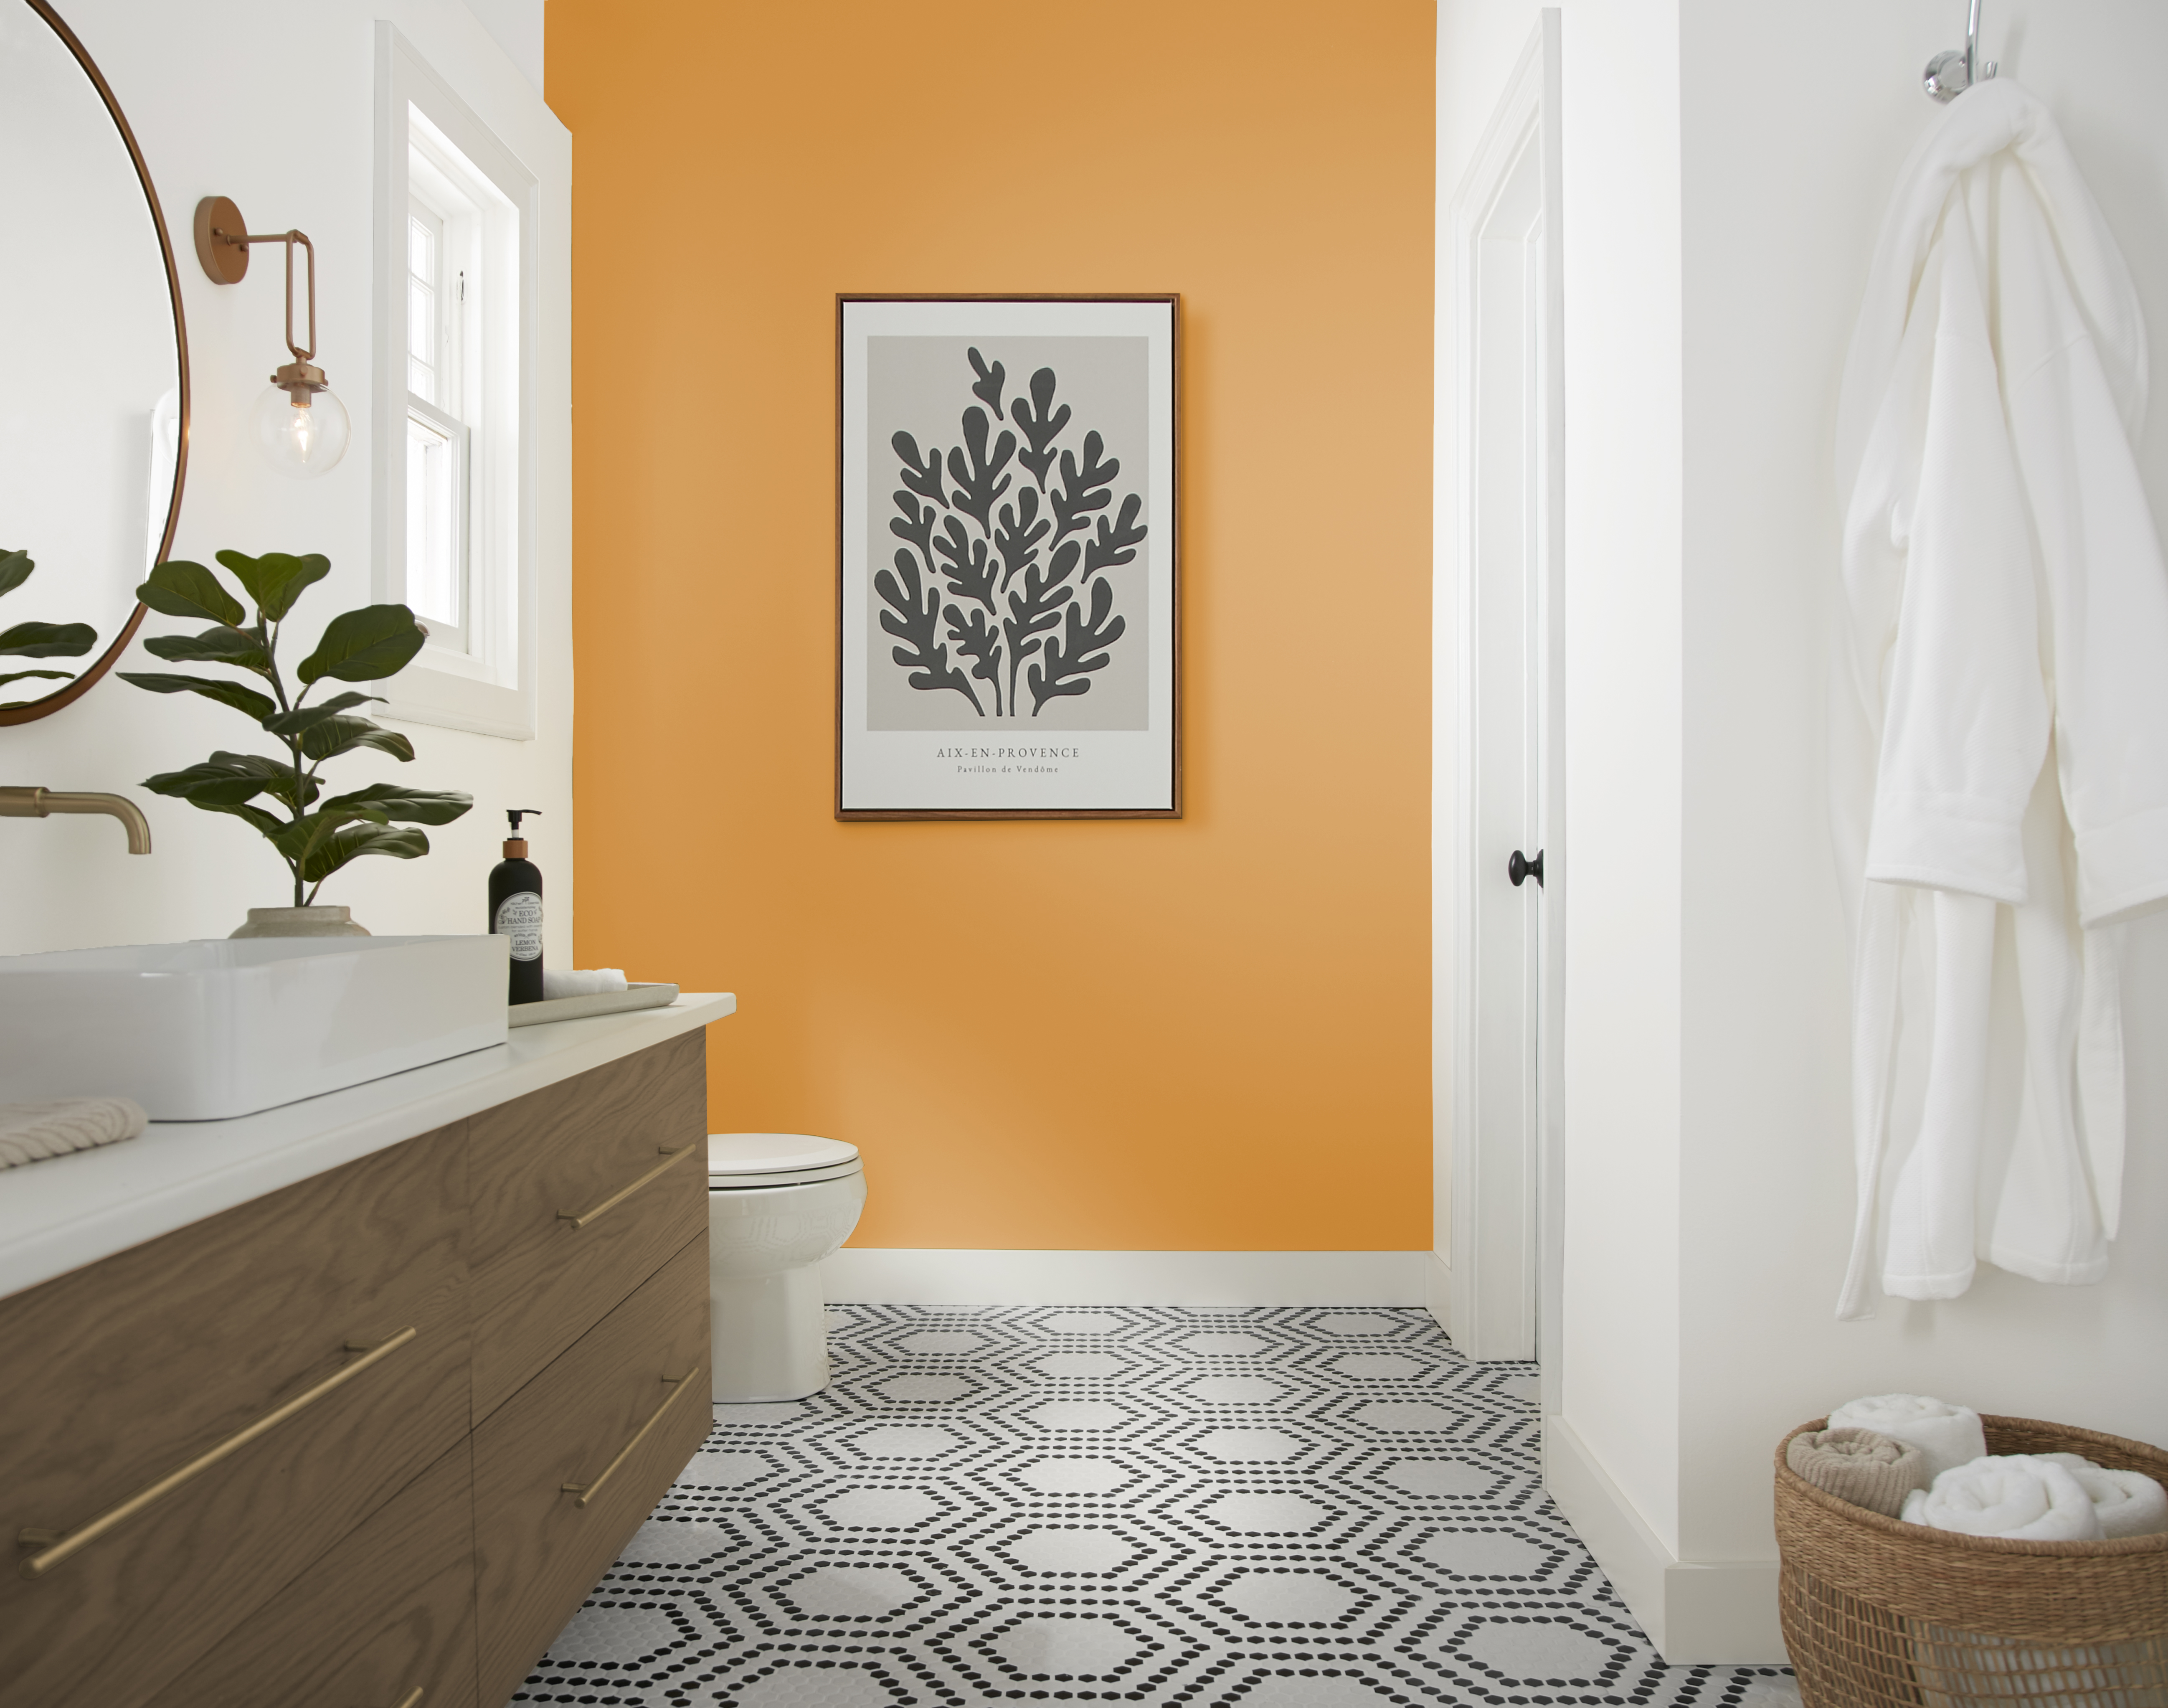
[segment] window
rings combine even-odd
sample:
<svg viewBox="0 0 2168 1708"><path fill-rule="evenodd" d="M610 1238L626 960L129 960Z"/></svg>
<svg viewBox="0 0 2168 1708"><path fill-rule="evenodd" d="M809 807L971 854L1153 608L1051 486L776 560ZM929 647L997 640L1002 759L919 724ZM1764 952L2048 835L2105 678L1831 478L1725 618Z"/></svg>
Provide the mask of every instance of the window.
<svg viewBox="0 0 2168 1708"><path fill-rule="evenodd" d="M409 604L429 634L423 652L398 678L389 714L523 738L534 733L534 629L529 502L532 427L534 219L536 181L387 24L379 26L380 162L377 581L379 599Z"/></svg>

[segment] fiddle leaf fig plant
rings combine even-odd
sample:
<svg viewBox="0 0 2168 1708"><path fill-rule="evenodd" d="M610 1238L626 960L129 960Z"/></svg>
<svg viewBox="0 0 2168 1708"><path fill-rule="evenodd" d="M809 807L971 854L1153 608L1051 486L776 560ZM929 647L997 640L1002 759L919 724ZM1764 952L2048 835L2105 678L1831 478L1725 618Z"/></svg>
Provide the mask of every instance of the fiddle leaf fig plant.
<svg viewBox="0 0 2168 1708"><path fill-rule="evenodd" d="M83 656L95 645L96 631L91 625L81 623L56 624L27 620L0 631L0 657L47 658ZM15 590L29 579L36 566L26 550L0 551L0 597ZM75 672L41 667L0 673L0 686L29 678L72 680ZM0 703L0 709L12 709L28 701L11 700Z"/></svg>
<svg viewBox="0 0 2168 1708"><path fill-rule="evenodd" d="M415 757L408 737L356 714L354 709L382 697L347 689L310 705L309 694L327 682L376 682L394 675L415 657L427 636L404 604L373 605L336 615L294 673L299 685L291 690L278 658L284 625L300 594L329 572L329 559L319 554L248 556L225 550L215 554L254 606L254 620L212 569L178 559L157 565L136 593L151 610L211 624L195 635L151 637L145 649L168 662L221 665L246 673L242 679L162 673L120 673L123 679L156 694L194 694L241 712L285 746L285 758L217 750L206 761L146 779L144 786L205 810L243 818L266 838L292 871L295 907L311 905L326 879L363 854L412 859L430 850L421 826L448 823L470 810L470 795L379 783L324 799L319 773L325 762L357 750L375 750L406 763Z"/></svg>

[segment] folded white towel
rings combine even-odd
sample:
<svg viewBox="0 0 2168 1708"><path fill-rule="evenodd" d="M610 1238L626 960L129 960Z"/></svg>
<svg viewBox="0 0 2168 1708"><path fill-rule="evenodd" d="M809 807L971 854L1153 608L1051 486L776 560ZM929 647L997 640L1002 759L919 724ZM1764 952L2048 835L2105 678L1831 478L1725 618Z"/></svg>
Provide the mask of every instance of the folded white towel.
<svg viewBox="0 0 2168 1708"><path fill-rule="evenodd" d="M145 1109L127 1098L81 1098L0 1105L0 1168L13 1168L135 1137L146 1128L148 1119Z"/></svg>
<svg viewBox="0 0 2168 1708"><path fill-rule="evenodd" d="M1983 1429L1977 1412L1928 1397L1904 1394L1889 1394L1855 1399L1830 1413L1827 1428L1862 1428L1918 1446L1926 1459L1931 1477L1987 1455Z"/></svg>
<svg viewBox="0 0 2168 1708"><path fill-rule="evenodd" d="M2054 1454L2041 1456L2069 1470L2091 1499L2105 1538L2111 1539L2168 1532L2168 1493L2156 1479L2140 1472L2106 1468L2075 1454Z"/></svg>
<svg viewBox="0 0 2168 1708"><path fill-rule="evenodd" d="M2103 1530L2091 1496L2068 1468L2047 1459L2027 1455L1979 1458L1938 1475L1931 1490L1913 1492L1905 1500L1901 1516L1905 1521L1972 1535L2018 1540L2101 1540Z"/></svg>
<svg viewBox="0 0 2168 1708"><path fill-rule="evenodd" d="M628 982L622 970L613 968L588 971L556 971L545 968L544 974L544 995L546 999L621 992L628 988Z"/></svg>

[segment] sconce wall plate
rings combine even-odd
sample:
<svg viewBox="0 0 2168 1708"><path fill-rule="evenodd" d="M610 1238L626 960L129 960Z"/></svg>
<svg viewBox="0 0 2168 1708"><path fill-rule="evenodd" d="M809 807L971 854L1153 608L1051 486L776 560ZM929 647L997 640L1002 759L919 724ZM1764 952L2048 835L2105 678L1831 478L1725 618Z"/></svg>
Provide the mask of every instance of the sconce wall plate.
<svg viewBox="0 0 2168 1708"><path fill-rule="evenodd" d="M194 231L196 252L205 273L216 283L231 285L240 282L246 276L249 261L248 244L229 240L246 233L246 226L236 205L226 197L207 197L199 201L194 214Z"/></svg>

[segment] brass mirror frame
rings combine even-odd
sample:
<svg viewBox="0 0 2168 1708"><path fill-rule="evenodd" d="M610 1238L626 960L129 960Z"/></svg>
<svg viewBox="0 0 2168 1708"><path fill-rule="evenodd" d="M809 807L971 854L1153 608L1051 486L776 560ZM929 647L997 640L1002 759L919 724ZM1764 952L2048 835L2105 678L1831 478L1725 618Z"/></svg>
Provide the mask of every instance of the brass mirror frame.
<svg viewBox="0 0 2168 1708"><path fill-rule="evenodd" d="M47 0L24 0L49 25L82 69L103 101L133 163L158 239L173 317L178 375L179 435L173 492L157 555L162 561L170 553L182 505L190 437L190 387L189 352L183 308L173 249L162 206L137 141L112 90L85 47ZM72 681L44 698L0 710L0 726L19 725L50 716L82 696L114 666L141 625L146 609L138 601L119 633L98 658Z"/></svg>

